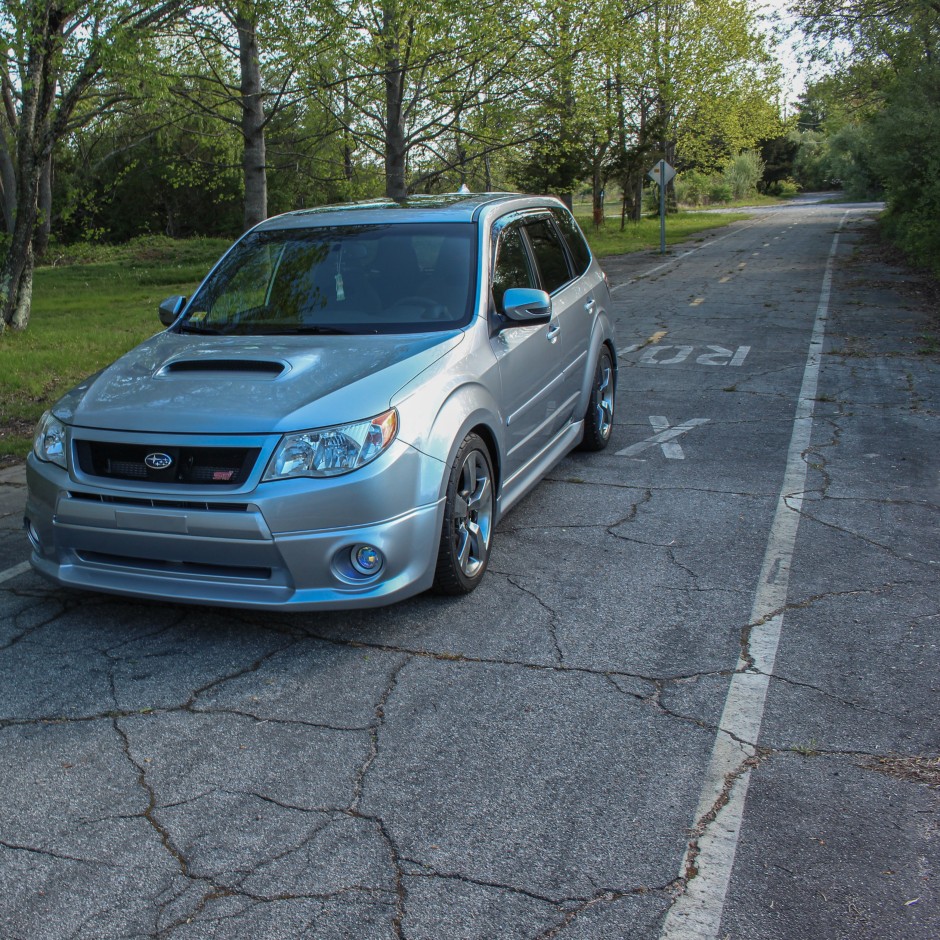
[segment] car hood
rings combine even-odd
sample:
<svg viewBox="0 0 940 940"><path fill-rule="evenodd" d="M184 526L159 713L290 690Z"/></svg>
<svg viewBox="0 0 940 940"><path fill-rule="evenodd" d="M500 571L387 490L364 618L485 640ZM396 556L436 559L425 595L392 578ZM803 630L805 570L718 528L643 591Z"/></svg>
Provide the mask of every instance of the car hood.
<svg viewBox="0 0 940 940"><path fill-rule="evenodd" d="M455 331L404 335L364 335L259 337L255 336L206 337L165 332L156 335L68 393L52 409L57 417L71 425L108 430L227 434L279 433L344 423L370 417L385 410L395 392L460 343L464 333Z"/></svg>

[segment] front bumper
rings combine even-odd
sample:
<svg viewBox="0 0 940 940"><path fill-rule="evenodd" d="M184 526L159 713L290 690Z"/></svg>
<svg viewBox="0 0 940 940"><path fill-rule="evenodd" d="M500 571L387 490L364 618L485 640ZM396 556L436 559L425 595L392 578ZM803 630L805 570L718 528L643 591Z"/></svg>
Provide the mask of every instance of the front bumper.
<svg viewBox="0 0 940 940"><path fill-rule="evenodd" d="M444 468L424 466L431 459L404 445L394 444L393 451L354 474L329 480L289 480L257 485L250 491L229 494L155 491L153 487L91 485L30 456L27 469L26 529L33 547L32 564L38 572L65 586L158 600L272 610L302 610L370 607L392 603L428 589L434 577L444 507L436 485L421 493L421 482L439 478ZM374 574L364 575L350 562L350 553L363 544L376 548L384 560Z"/></svg>

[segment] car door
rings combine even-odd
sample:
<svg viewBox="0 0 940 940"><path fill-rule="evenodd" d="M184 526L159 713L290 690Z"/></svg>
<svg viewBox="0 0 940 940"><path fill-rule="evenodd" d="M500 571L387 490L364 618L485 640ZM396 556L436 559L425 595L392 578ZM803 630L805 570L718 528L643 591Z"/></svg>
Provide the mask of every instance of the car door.
<svg viewBox="0 0 940 940"><path fill-rule="evenodd" d="M565 288L565 302L570 328L566 330L565 338L567 342L566 359L572 371L572 379L576 388L580 389L585 370L593 374L595 363L587 360L598 314L608 306L610 300L603 274L597 268L591 269L592 257L585 238L569 212L561 208L554 208L551 213L567 249L574 280ZM583 416L575 415L578 420Z"/></svg>
<svg viewBox="0 0 940 940"><path fill-rule="evenodd" d="M593 321L594 305L590 290L584 279L576 277L573 259L556 224L553 215L547 213L526 220L525 231L537 266L542 288L551 295L554 321L557 325L563 372L559 405L556 417L558 430L575 417L579 420L581 415L574 416L573 412L580 398Z"/></svg>
<svg viewBox="0 0 940 940"><path fill-rule="evenodd" d="M505 457L506 477L511 476L544 448L558 425L558 412L564 401L564 366L559 324L554 314L548 323L519 324L502 321L502 298L508 288L537 288L541 283L523 230L524 218L509 221L499 220L494 228L493 239L495 249L491 273L491 289L498 322L491 338L491 346L498 363L502 393L503 419L506 428L507 450Z"/></svg>

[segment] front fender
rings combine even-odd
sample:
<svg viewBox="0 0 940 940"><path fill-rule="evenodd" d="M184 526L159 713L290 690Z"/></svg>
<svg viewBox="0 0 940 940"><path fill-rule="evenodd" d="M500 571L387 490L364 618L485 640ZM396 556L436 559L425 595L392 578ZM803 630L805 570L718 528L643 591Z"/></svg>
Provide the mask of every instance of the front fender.
<svg viewBox="0 0 940 940"><path fill-rule="evenodd" d="M597 360L602 346L607 345L610 350L613 363L615 386L617 377L618 363L612 328L605 314L600 314L596 319L589 346L588 359L589 366L585 369L579 401L573 414L581 416L585 414L589 404Z"/></svg>
<svg viewBox="0 0 940 940"><path fill-rule="evenodd" d="M422 462L422 473L430 475L421 481L420 489L424 493L436 492L438 500L445 495L450 470L459 448L466 436L475 429L480 432L490 447L498 479L504 447L498 404L491 392L480 382L460 383L451 390L433 416L426 415L425 421L412 422L407 419L413 408L424 412L428 403L420 401L420 391L396 404L402 416L401 440L434 460ZM409 426L417 429L422 423L428 430L421 435L409 435L406 430Z"/></svg>

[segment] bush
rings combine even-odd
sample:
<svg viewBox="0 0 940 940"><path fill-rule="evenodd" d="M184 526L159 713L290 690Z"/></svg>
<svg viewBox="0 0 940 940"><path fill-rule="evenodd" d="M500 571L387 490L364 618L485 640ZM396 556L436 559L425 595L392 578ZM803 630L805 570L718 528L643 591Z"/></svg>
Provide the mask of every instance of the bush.
<svg viewBox="0 0 940 940"><path fill-rule="evenodd" d="M757 193L757 183L762 179L764 172L764 164L757 152L748 150L740 153L728 161L724 168L723 175L725 183L730 187L733 199L743 199Z"/></svg>
<svg viewBox="0 0 940 940"><path fill-rule="evenodd" d="M714 178L709 193L709 201L713 203L727 203L732 201L733 195L733 191L731 185L725 181L719 178Z"/></svg>
<svg viewBox="0 0 940 940"><path fill-rule="evenodd" d="M788 177L784 179L773 182L766 188L769 195L780 197L791 197L797 195L802 189L794 179Z"/></svg>
<svg viewBox="0 0 940 940"><path fill-rule="evenodd" d="M870 123L870 164L884 182L887 212L883 221L885 233L914 260L940 273L940 65L924 65L917 70L900 76L886 106Z"/></svg>
<svg viewBox="0 0 940 940"><path fill-rule="evenodd" d="M684 205L701 206L707 202L712 181L710 177L700 171L691 170L678 173L675 180L675 189L677 202Z"/></svg>

